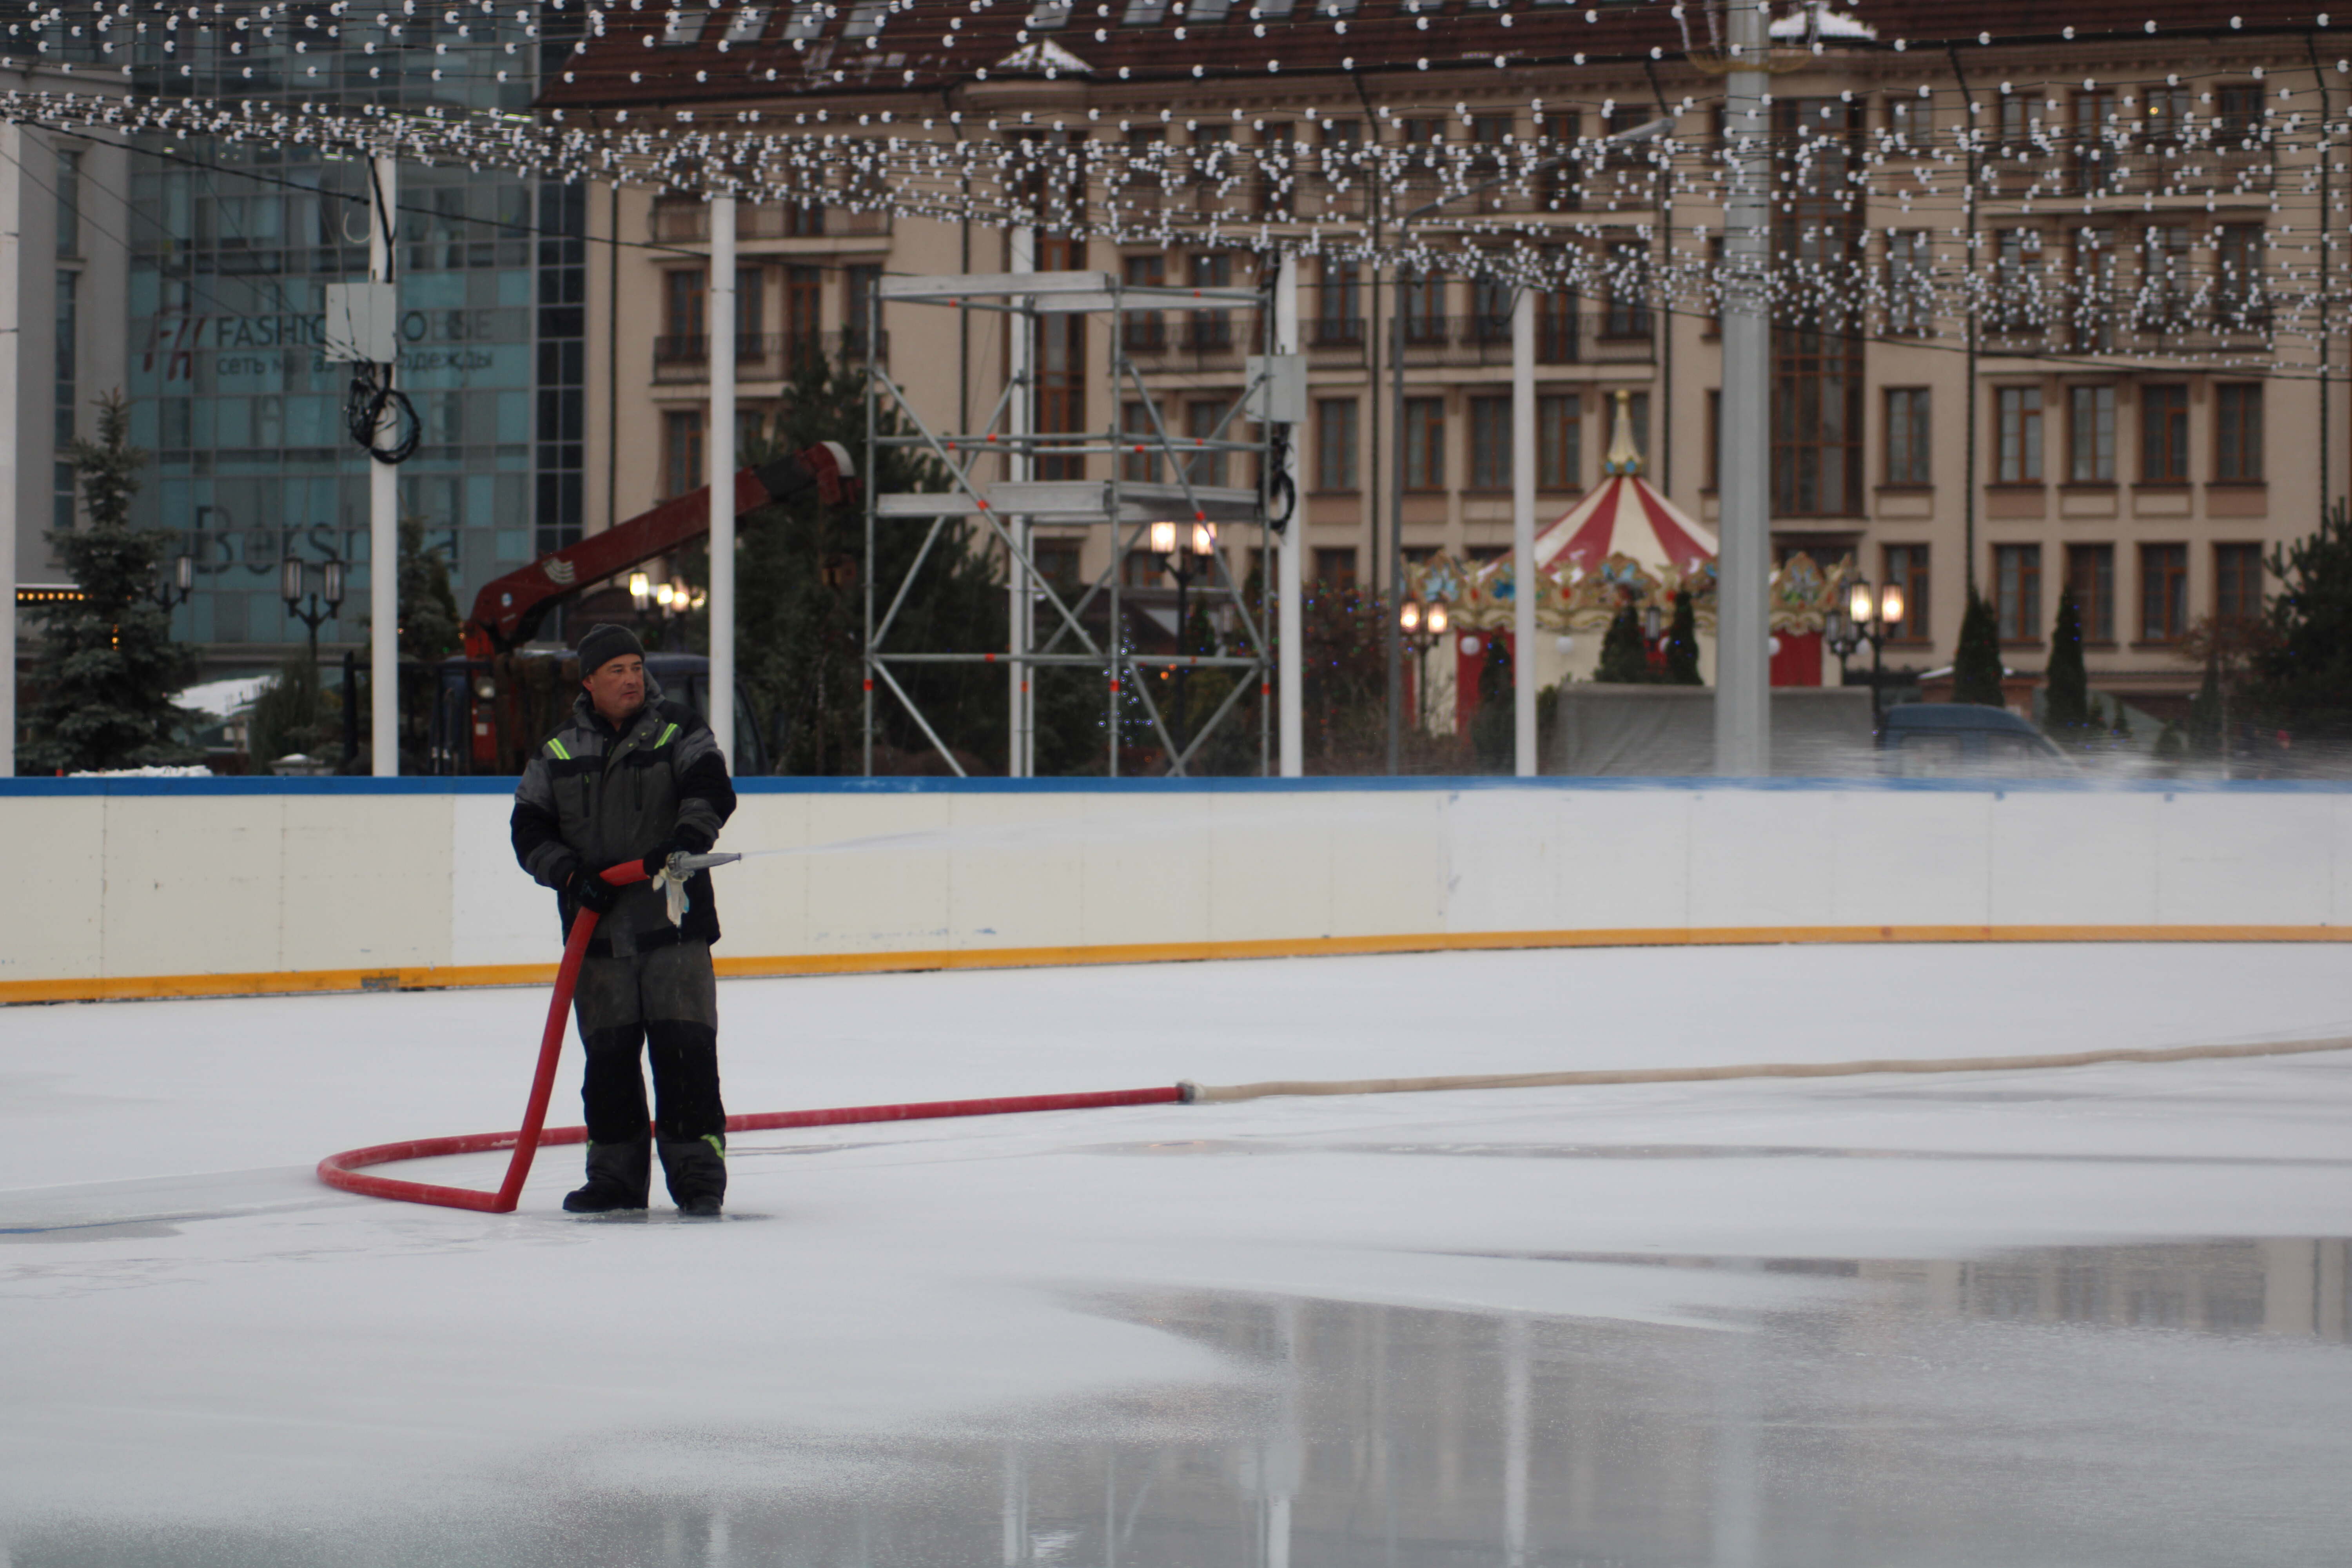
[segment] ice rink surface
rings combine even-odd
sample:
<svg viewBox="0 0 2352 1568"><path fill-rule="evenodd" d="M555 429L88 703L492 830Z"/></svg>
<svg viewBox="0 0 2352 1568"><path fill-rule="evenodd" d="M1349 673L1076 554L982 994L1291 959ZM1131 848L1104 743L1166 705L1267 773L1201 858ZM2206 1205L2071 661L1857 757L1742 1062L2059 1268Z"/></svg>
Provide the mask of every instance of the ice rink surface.
<svg viewBox="0 0 2352 1568"><path fill-rule="evenodd" d="M1267 1100L742 1135L726 1221L566 1219L578 1151L546 1151L518 1215L491 1216L351 1198L315 1184L317 1159L355 1144L515 1126L545 996L523 990L12 1008L0 1026L0 1564L206 1564L1405 1565L2144 1568L2342 1564L2352 1430L2343 1240L2352 1226L2352 1055L1989 1074ZM1791 948L1551 952L746 982L722 985L722 1061L731 1110L1276 1079L2043 1052L2352 1035L2345 951L2319 945ZM500 1155L385 1168L430 1180L493 1185ZM567 1055L554 1121L577 1121L576 1055Z"/></svg>

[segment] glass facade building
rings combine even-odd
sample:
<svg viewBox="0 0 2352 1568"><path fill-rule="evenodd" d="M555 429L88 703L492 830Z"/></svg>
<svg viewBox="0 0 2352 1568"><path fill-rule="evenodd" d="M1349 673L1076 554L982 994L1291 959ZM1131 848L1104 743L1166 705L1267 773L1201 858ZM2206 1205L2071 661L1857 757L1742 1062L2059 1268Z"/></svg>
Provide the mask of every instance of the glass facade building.
<svg viewBox="0 0 2352 1568"><path fill-rule="evenodd" d="M349 594L323 641L362 644L369 573L368 461L342 427L349 368L321 355L325 285L366 278L368 164L307 146L148 135L137 142L131 181L126 388L132 401L133 439L155 458L138 501L145 523L184 532L198 574L179 633L209 647L215 663L256 658L307 635L278 595L282 561L347 562ZM398 381L422 420L422 447L400 470L399 507L446 556L462 610L479 584L580 536L584 383L585 190L488 170L402 164L394 271L400 293ZM470 5L378 13L323 5L252 16L193 14L148 27L132 50L139 86L152 91L298 101L329 95L357 110L370 103L475 112L526 110L542 51L567 50L517 17Z"/></svg>

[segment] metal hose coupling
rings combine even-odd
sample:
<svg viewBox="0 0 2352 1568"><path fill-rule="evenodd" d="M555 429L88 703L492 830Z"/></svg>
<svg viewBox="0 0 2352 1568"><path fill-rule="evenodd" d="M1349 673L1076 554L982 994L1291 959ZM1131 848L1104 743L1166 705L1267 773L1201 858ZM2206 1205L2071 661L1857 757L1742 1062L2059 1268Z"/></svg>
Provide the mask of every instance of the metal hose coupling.
<svg viewBox="0 0 2352 1568"><path fill-rule="evenodd" d="M663 897L666 917L674 927L680 925L690 906L687 887L690 879L698 872L715 866L739 861L743 856L736 853L709 853L695 854L681 850L672 854L651 881Z"/></svg>

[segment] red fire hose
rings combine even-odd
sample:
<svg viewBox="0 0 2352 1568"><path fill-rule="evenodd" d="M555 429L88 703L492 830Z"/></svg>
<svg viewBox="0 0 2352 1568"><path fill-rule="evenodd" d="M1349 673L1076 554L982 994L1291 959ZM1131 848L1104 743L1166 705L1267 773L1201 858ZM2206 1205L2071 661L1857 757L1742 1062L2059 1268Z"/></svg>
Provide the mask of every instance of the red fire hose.
<svg viewBox="0 0 2352 1568"><path fill-rule="evenodd" d="M596 911L582 910L574 919L555 984L521 1128L518 1131L421 1139L357 1149L329 1155L316 1167L320 1180L332 1188L393 1200L500 1214L514 1212L538 1147L585 1142L585 1127L543 1128L580 965L598 921ZM725 1124L729 1133L803 1127L1179 1102L1187 1097L1181 1085L1138 1089L880 1105L730 1116ZM400 1161L505 1150L513 1151L504 1180L495 1193L363 1174L361 1168ZM647 879L642 865L633 860L601 873L607 883L623 887Z"/></svg>

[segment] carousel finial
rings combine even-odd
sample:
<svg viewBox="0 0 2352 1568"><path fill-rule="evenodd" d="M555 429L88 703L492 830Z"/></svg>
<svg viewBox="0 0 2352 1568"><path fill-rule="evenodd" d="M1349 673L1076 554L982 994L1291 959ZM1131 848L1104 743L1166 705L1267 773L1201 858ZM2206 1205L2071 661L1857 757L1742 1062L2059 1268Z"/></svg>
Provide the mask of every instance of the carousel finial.
<svg viewBox="0 0 2352 1568"><path fill-rule="evenodd" d="M1604 473L1611 475L1635 475L1641 471L1642 458L1633 441L1629 390L1620 389L1614 393L1615 413L1613 436L1603 462Z"/></svg>

